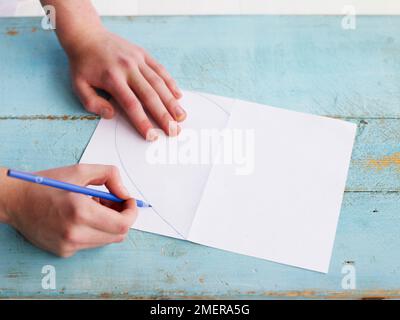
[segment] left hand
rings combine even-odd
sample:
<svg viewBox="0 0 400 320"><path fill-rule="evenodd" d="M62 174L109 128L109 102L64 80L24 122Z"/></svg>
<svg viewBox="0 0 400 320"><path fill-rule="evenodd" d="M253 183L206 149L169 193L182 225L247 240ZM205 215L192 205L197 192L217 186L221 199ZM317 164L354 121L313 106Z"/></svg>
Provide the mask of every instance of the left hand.
<svg viewBox="0 0 400 320"><path fill-rule="evenodd" d="M115 113L113 105L106 99L98 95L95 89L101 89L107 92L115 99L125 112L132 124L144 138L150 141L156 140L158 136L151 123L145 111L149 112L156 122L165 133L171 136L179 134L180 128L177 122L183 121L186 117L186 113L177 101L182 95L175 82L162 65L156 61L143 49L103 29L93 32L83 41L74 44L73 49L67 52L72 72L73 85L76 92L87 111L100 115L105 118L112 118Z"/></svg>

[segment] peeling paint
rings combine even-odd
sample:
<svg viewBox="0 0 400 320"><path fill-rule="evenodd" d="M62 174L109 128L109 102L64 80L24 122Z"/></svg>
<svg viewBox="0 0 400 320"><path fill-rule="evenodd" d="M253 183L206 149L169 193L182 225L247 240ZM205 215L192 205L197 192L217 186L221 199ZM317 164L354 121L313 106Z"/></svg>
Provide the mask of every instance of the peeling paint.
<svg viewBox="0 0 400 320"><path fill-rule="evenodd" d="M368 160L368 167L373 168L379 171L389 167L395 167L400 173L400 152L397 152L390 155L386 156L385 156L379 159L372 159Z"/></svg>
<svg viewBox="0 0 400 320"><path fill-rule="evenodd" d="M19 34L19 32L15 29L14 28L12 29L7 30L6 34L10 36L15 36Z"/></svg>
<svg viewBox="0 0 400 320"><path fill-rule="evenodd" d="M244 291L236 291L231 294L216 295L212 295L206 292L202 292L198 294L193 294L184 290L177 290L173 291L163 290L159 290L159 294L139 295L135 295L135 293L123 292L124 293L103 292L98 295L63 295L59 298L66 299L126 299L133 299L137 300L148 299L193 299L197 300L206 299L212 300L225 299L246 298L283 299L297 298L312 299L352 299L371 300L400 299L400 289L392 290L363 290L325 291L311 290L287 291ZM35 299L56 299L58 296L38 295L33 296L23 296L24 299L34 298ZM9 296L8 299L21 298L21 296Z"/></svg>
<svg viewBox="0 0 400 320"><path fill-rule="evenodd" d="M54 115L32 115L28 116L0 116L0 120L21 120L25 121L30 120L61 120L65 121L72 120L99 120L100 118L99 116L95 115L62 115L58 116Z"/></svg>
<svg viewBox="0 0 400 320"><path fill-rule="evenodd" d="M336 281L337 275L318 276L296 280L290 283L291 278L282 273L280 267L264 269L264 264L255 263L259 271L251 263L234 265L226 269L226 277L233 286L225 289L214 281L215 273L209 265L223 260L218 254L203 266L198 266L195 262L204 260L203 250L199 253L192 252L185 246L178 245L165 248L165 257L159 257L153 266L150 256L159 254L160 247L166 243L152 239L142 238L138 236L136 245L140 248L133 255L139 259L134 259L125 252L112 251L109 259L106 254L101 253L93 268L92 255L84 253L73 268L66 267L62 281L72 278L79 286L69 284L70 290L61 289L58 294L42 290L39 282L34 282L38 287L33 287L28 281L32 277L26 273L18 278L6 278L0 290L0 296L8 298L14 295L18 298L25 298L29 296L35 299L48 298L96 298L111 299L128 298L132 299L193 298L205 299L242 298L254 298L258 297L266 299L295 297L311 299L331 298L354 299L381 299L400 298L400 287L396 290L375 290L379 288L396 288L398 266L385 259L365 258L358 260L359 255L342 257L337 263L352 263L344 260L354 260L365 270L364 278L374 280L363 284L372 287L354 291L341 290ZM339 96L338 106L330 107L318 106L312 103L308 107L309 92L298 87L292 92L283 94L278 90L257 91L252 83L248 82L247 87L237 87L238 77L231 76L239 70L221 65L221 60L208 61L208 50L215 52L223 59L231 41L221 41L221 46L215 46L215 41L208 42L208 30L197 27L205 22L193 19L194 29L203 30L196 39L204 40L197 52L189 46L177 55L170 50L171 43L165 48L159 45L153 48L160 59L177 68L177 80L181 80L188 89L210 90L217 94L234 94L238 97L264 101L287 99L289 106L292 99L299 101L306 111L314 113L330 114L334 113L338 114L337 118L353 121L365 129L359 138L347 191L345 207L341 227L340 250L346 251L346 244L351 242L355 253L365 253L365 248L371 254L376 253L378 257L386 245L395 247L397 238L395 229L397 218L398 182L397 177L383 175L378 176L372 171L366 172L368 159L379 159L379 150L390 150L398 141L399 115L398 102L393 95L393 88L396 75L395 61L393 55L383 57L387 59L384 72L375 72L378 78L374 78L380 85L378 94L374 96L371 92L370 82L363 72L353 72L356 78L357 88L348 88L346 82L334 81L343 78L343 70L334 70L329 75L329 81L322 82L318 89L318 103L329 101L330 95ZM51 123L55 130L70 130L70 124L80 125L79 121L74 122L65 120L97 120L96 115L89 118L80 117L85 111L71 110L65 101L57 102L60 112L69 114L74 111L75 116L26 116L22 119L12 110L18 110L21 115L32 115L33 106L42 106L36 102L27 103L22 99L9 106L9 111L4 116L13 113L14 117L6 117L0 118L7 121L0 122L0 127L12 128L19 120L29 120L20 124L23 129L30 129L32 139L42 141L41 137L50 136L45 124ZM248 51L255 62L259 62L256 73L243 67L239 71L252 75L259 74L261 79L264 74L271 74L271 80L281 75L281 80L292 84L293 77L298 80L309 80L312 76L316 79L323 73L318 70L311 74L302 64L291 77L283 77L282 68L269 68L270 64L258 59L276 45L286 42L261 43L257 48L257 52L253 55L254 44L245 37L247 31L253 32L253 27L275 24L265 23L248 25L248 20L245 28L236 28L243 31L238 39L245 39L236 46L243 49L232 55L226 55L227 65L238 57L247 57ZM47 147L50 143L35 145L32 153L34 158L29 161L32 167L45 163L48 167L78 160L92 128L70 137L72 143L65 145L62 150ZM26 263L25 268L37 267L39 262L49 257L39 255L32 251L21 242L11 237L3 251L7 253L6 257L16 261L21 269L20 263ZM22 135L12 136L12 131L3 129L4 139L2 146L17 145L19 149L6 148L1 150L3 163L12 165L28 153L31 141ZM8 25L3 28L3 37L8 38L9 42L30 41L34 38L45 35L41 29L32 35L32 23L38 26L36 18L22 24L17 20L15 29L19 36L11 37L5 34L7 30L11 30L13 26ZM371 41L382 39L381 34L390 34L393 26L399 24L390 17L389 30L377 28L369 29L356 40L362 50ZM344 62L335 58L352 57L352 53L357 44L337 55L332 54L332 49L336 48L337 41L327 41L323 50L319 50L322 59L331 59L335 62ZM208 67L200 77L193 77L197 68L192 61L202 61L212 66L220 65L223 72L213 70ZM156 273L155 269L161 265L177 277L177 283L170 285L163 282L166 271ZM112 278L114 267L116 262L134 275L134 282L128 277L118 274L117 278ZM33 86L30 90L35 91L36 77L41 64L31 64L32 68L26 73ZM120 23L123 18L116 18L115 29L124 32L131 23ZM143 24L145 29L149 27L145 23L157 24L158 18L149 19L139 18L139 29ZM81 269L92 272L88 282L93 278L93 287L85 284L85 275L80 274ZM249 281L238 281L238 269L242 274L245 269L249 276ZM309 54L315 54L312 50L302 50L304 62ZM137 260L152 264L150 269L138 265ZM385 214L381 216L372 216L371 211L376 209ZM180 26L180 19L173 18L172 27ZM187 254L178 260L177 248ZM226 31L221 23L221 29L217 36L225 36ZM280 66L287 66L298 63L298 58ZM44 109L33 112L46 114L55 112L48 112L45 105ZM16 269L4 269L4 277ZM375 270L386 270L375 278ZM375 60L376 55L364 56L371 61ZM347 227L362 233L346 232ZM119 292L119 288L130 289L127 293ZM202 275L206 280L205 285L200 285ZM293 58L289 55L282 57L282 61ZM99 268L106 261L106 270ZM382 51L378 52L377 58L382 58ZM176 268L183 262L184 269ZM337 28L334 16L333 28ZM374 148L379 143L382 149ZM188 279L186 283L182 284L182 279ZM318 40L318 33L312 34ZM34 123L30 120L44 120ZM363 64L353 66L362 68ZM244 262L239 256L237 261ZM345 72L355 70L347 68ZM354 93L354 98L350 96L350 92ZM156 287L165 289L157 291ZM258 21L252 18L251 23ZM253 77L254 82L260 80ZM181 21L187 23L186 18ZM391 39L396 39L395 34ZM27 108L23 112L21 108ZM91 122L85 122L88 126ZM313 65L319 66L318 62ZM38 46L32 48L43 48ZM199 55L194 57L194 53ZM58 122L48 122L53 120ZM321 46L325 45L322 41Z"/></svg>
<svg viewBox="0 0 400 320"><path fill-rule="evenodd" d="M21 277L23 275L22 272L16 271L11 271L13 272L9 272L7 275L7 278L13 278L13 279Z"/></svg>
<svg viewBox="0 0 400 320"><path fill-rule="evenodd" d="M165 276L165 282L171 284L176 282L176 279L174 275L169 273L166 273Z"/></svg>
<svg viewBox="0 0 400 320"><path fill-rule="evenodd" d="M114 296L110 293L105 292L101 293L99 297L102 299L109 299L113 297Z"/></svg>
<svg viewBox="0 0 400 320"><path fill-rule="evenodd" d="M161 251L162 255L172 257L180 257L187 254L187 253L185 250L175 243L168 243L168 244L161 248Z"/></svg>

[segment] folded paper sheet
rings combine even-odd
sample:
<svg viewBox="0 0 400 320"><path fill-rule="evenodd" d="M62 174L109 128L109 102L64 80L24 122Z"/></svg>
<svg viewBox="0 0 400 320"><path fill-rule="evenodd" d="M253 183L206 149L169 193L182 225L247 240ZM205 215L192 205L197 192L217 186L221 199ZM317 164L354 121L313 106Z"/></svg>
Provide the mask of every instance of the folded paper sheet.
<svg viewBox="0 0 400 320"><path fill-rule="evenodd" d="M125 184L133 196L151 203L153 208L143 209L133 228L187 240L222 249L322 272L328 271L356 129L354 124L339 120L285 110L243 101L196 92L185 92L181 102L189 116L182 124L182 131L179 137L169 138L162 134L156 142L150 143L141 138L121 114L112 120L101 120L80 162L110 164L118 166Z"/></svg>

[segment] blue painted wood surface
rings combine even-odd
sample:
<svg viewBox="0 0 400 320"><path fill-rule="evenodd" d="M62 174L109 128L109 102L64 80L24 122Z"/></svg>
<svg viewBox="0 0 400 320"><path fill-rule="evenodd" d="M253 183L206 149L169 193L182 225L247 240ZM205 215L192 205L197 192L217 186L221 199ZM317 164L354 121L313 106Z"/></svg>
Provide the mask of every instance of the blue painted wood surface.
<svg viewBox="0 0 400 320"><path fill-rule="evenodd" d="M325 275L138 231L131 231L126 242L83 252L69 259L60 259L35 248L8 226L0 225L0 297L101 297L105 298L188 297L320 298L400 297L400 83L400 17L357 17L357 30L342 30L340 17L255 16L251 17L177 17L105 18L104 22L111 30L145 47L167 67L183 88L236 97L291 109L342 118L358 123L358 131L329 273ZM29 170L35 170L72 164L78 161L97 124L97 118L86 113L71 92L66 58L53 33L40 29L40 20L36 18L0 19L0 165ZM57 290L46 290L41 287L41 268L46 264L55 265L57 273ZM343 267L347 264L354 265L356 272L356 290L344 290L341 285Z"/></svg>

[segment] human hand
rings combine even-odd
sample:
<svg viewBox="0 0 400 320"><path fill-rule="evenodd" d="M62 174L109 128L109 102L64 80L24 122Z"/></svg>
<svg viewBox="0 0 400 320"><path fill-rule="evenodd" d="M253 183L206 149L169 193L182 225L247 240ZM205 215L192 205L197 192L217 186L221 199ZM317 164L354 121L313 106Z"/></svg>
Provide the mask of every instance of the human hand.
<svg viewBox="0 0 400 320"><path fill-rule="evenodd" d="M153 127L146 113L150 114L165 133L171 136L179 134L180 128L177 122L183 121L186 117L186 113L177 101L182 95L175 82L162 65L158 63L143 49L105 30L101 27L96 26L96 30L91 31L89 36L82 40L75 38L72 46L65 46L70 63L74 88L86 110L108 119L113 117L115 113L113 105L106 99L98 95L95 89L102 89L111 95L122 108L133 125L143 137L150 141L157 140L157 130L151 130Z"/></svg>
<svg viewBox="0 0 400 320"><path fill-rule="evenodd" d="M117 169L112 166L79 164L79 165L49 170L38 173L43 176L83 186L92 185L105 185L113 194L127 201L121 204L103 200L94 199L85 195L78 194L22 181L6 177L6 170L0 170L0 179L2 187L0 191L0 211L5 217L4 222L9 223L35 245L62 257L68 257L83 249L97 247L116 242L123 241L136 218L137 212L136 201L131 198L123 185Z"/></svg>

